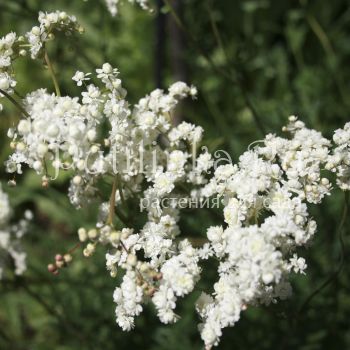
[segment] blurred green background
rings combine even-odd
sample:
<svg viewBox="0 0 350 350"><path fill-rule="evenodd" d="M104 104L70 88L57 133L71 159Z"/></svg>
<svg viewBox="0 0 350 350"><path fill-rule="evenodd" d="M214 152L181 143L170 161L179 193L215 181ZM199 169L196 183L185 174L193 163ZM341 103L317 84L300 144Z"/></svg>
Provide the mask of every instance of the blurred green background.
<svg viewBox="0 0 350 350"><path fill-rule="evenodd" d="M170 8L160 0L152 0L157 13L150 14L128 4L121 6L119 17L111 18L102 0L0 0L0 37L12 30L22 34L35 24L38 10L60 9L76 15L86 30L85 34L71 40L57 40L51 46L51 54L63 92L73 94L78 91L70 79L76 70L92 71L106 61L119 68L130 101L134 102L156 87L164 87L176 80L184 80L197 86L199 91L198 100L183 104L176 118L202 125L206 131L205 140L211 150L226 149L235 161L249 144L269 132L279 133L289 114L296 114L311 127L319 130L330 138L334 129L341 127L349 120L350 98L350 3L346 0L319 1L295 0L168 0L179 17L176 21ZM46 272L46 267L56 253L67 251L75 245L77 227L94 225L96 214L94 205L76 212L66 197L67 178L62 177L47 190L41 188L40 178L30 171L17 179L18 187L10 189L5 185L9 178L1 165L0 177L20 218L25 207L33 209L36 218L25 240L29 267L24 277L16 278L10 275L0 283L0 349L36 350L117 349L182 350L203 348L197 329L198 320L193 306L199 292L195 292L180 303L178 312L182 318L176 325L166 326L159 323L153 309L149 307L137 320L134 332L122 333L115 323L112 295L117 282L106 272L102 248L91 260L83 258L80 250L75 253L73 265L55 278ZM320 227L313 245L303 252L309 266L307 275L293 278L294 294L290 300L269 307L251 308L244 313L240 322L233 328L226 330L218 349L350 349L350 327L349 222L340 233L338 229L344 202L343 194L335 190L334 197L326 199L323 205L311 210ZM25 59L16 64L19 80L18 90L23 94L43 86L52 87L49 77L39 64ZM9 153L7 130L20 116L7 104L0 118L0 160L2 165ZM186 231L203 234L213 220L209 216L198 217L189 215L182 224ZM207 288L215 275L210 266L204 266L202 287Z"/></svg>

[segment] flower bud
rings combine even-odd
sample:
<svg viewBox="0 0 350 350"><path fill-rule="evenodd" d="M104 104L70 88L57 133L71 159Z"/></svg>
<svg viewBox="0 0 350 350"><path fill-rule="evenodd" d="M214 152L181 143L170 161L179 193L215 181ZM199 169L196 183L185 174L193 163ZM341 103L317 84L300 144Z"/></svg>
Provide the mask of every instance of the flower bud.
<svg viewBox="0 0 350 350"><path fill-rule="evenodd" d="M63 261L63 256L60 254L56 254L55 258L56 262L59 261Z"/></svg>
<svg viewBox="0 0 350 350"><path fill-rule="evenodd" d="M79 185L80 185L82 181L82 177L78 175L74 177L73 180L73 184L78 186Z"/></svg>
<svg viewBox="0 0 350 350"><path fill-rule="evenodd" d="M110 238L111 242L114 243L119 243L121 236L121 232L119 231L113 231L112 233L111 231Z"/></svg>
<svg viewBox="0 0 350 350"><path fill-rule="evenodd" d="M49 185L49 180L47 176L43 176L42 179L42 186L43 188L47 188Z"/></svg>
<svg viewBox="0 0 350 350"><path fill-rule="evenodd" d="M49 272L51 273L55 273L53 272L57 271L57 266L53 264L49 264L47 267Z"/></svg>
<svg viewBox="0 0 350 350"><path fill-rule="evenodd" d="M87 233L85 228L79 228L78 233L79 240L82 242L85 242L87 239L88 238Z"/></svg>
<svg viewBox="0 0 350 350"><path fill-rule="evenodd" d="M31 31L32 33L33 34L37 36L39 36L41 32L39 27L38 26L34 26Z"/></svg>
<svg viewBox="0 0 350 350"><path fill-rule="evenodd" d="M26 149L26 145L22 142L18 142L16 145L16 150L20 152L24 151Z"/></svg>
<svg viewBox="0 0 350 350"><path fill-rule="evenodd" d="M63 261L56 261L56 266L59 268L61 268L65 266L65 262Z"/></svg>
<svg viewBox="0 0 350 350"><path fill-rule="evenodd" d="M88 231L88 235L89 239L93 239L92 240L97 238L98 234L98 231L95 229L91 229Z"/></svg>
<svg viewBox="0 0 350 350"><path fill-rule="evenodd" d="M63 258L65 262L66 264L67 262L67 264L71 262L73 258L71 254L65 254L63 257Z"/></svg>
<svg viewBox="0 0 350 350"><path fill-rule="evenodd" d="M90 243L89 243L83 251L83 253L85 257L89 257L92 256L95 251L96 248L94 244Z"/></svg>

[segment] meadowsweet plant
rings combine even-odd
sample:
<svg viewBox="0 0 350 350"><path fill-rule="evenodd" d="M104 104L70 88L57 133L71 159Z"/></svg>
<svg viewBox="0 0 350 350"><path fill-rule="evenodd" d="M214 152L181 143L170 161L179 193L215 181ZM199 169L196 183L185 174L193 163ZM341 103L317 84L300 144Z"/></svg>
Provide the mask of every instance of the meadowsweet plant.
<svg viewBox="0 0 350 350"><path fill-rule="evenodd" d="M12 210L10 206L8 195L5 193L0 184L0 281L8 268L10 270L12 265L14 268L14 273L17 275L22 275L26 269L26 252L22 249L21 240L22 236L28 231L28 226L29 222L32 218L32 214L30 211L26 211L23 219L16 223L11 223Z"/></svg>
<svg viewBox="0 0 350 350"><path fill-rule="evenodd" d="M33 169L41 178L43 186L48 187L63 170L70 175L69 200L78 209L93 201L98 203L99 211L96 215L96 226L79 228L78 237L85 257L92 257L97 249L104 249L107 269L111 277L121 276L122 280L113 293L116 309L116 321L123 330L130 331L134 326L134 320L142 311L145 303L152 303L161 322L166 324L175 322L181 317L175 312L179 299L194 291L201 277L203 260L210 260L217 269L217 279L212 288L202 292L195 306L200 318L199 329L207 350L218 344L224 328L235 325L243 311L253 305L274 303L291 295L290 273L305 273L307 261L298 255L298 248L309 244L316 231L316 222L309 216L309 204L318 204L331 193L334 185L329 180L331 171L336 174L336 184L343 190L349 190L349 170L350 124L336 131L332 142L316 131L308 128L293 115L284 129L285 137L269 134L263 140L253 143L236 164L219 165L203 145L203 128L186 122L174 125L173 114L181 99L197 96L197 88L178 81L165 90L156 89L133 105L129 104L118 70L107 62L90 72L76 71L71 80L82 90L78 96L61 96L59 84L45 47L59 31L69 36L82 30L75 17L59 11L39 14L39 25L34 27L22 38L12 32L0 40L0 93L20 110L22 117L18 124L8 132L13 152L5 164L7 172L15 176L27 168ZM187 205L204 200L220 199L223 210L222 225L205 228L203 235L207 237L201 246L195 246L188 234L181 232L178 223ZM16 83L11 61L28 54L31 59L43 58L52 76L55 94L44 88L29 92L20 100L14 96ZM48 268L54 274L71 263L73 257L69 254L58 254ZM145 7L146 1L135 1Z"/></svg>

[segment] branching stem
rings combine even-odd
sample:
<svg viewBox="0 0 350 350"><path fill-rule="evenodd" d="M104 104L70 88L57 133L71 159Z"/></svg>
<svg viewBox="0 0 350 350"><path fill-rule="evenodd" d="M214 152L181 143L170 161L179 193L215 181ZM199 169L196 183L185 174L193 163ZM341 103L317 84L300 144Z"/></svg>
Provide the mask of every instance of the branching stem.
<svg viewBox="0 0 350 350"><path fill-rule="evenodd" d="M0 94L4 95L16 108L28 118L30 118L30 116L26 110L10 95L6 92L4 90L0 89Z"/></svg>
<svg viewBox="0 0 350 350"><path fill-rule="evenodd" d="M56 93L56 95L60 97L61 95L61 94L58 82L56 77L55 72L49 57L47 51L45 50L44 58L51 76L54 86Z"/></svg>

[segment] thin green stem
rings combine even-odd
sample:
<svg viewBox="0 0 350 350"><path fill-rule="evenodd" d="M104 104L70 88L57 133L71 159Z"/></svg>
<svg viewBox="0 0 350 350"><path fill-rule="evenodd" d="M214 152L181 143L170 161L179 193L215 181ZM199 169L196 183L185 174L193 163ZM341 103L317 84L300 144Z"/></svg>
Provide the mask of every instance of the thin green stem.
<svg viewBox="0 0 350 350"><path fill-rule="evenodd" d="M107 223L109 225L113 225L114 218L115 214L115 201L116 197L117 185L118 180L117 176L115 176L112 187L112 191L110 196L109 207L109 213Z"/></svg>
<svg viewBox="0 0 350 350"><path fill-rule="evenodd" d="M212 30L218 46L221 50L225 57L227 64L229 60L228 57L223 41L218 28L214 19L213 14L208 4L207 10L211 24Z"/></svg>
<svg viewBox="0 0 350 350"><path fill-rule="evenodd" d="M4 95L17 109L27 117L30 118L30 116L26 110L11 96L6 92L4 90L0 89L0 94Z"/></svg>
<svg viewBox="0 0 350 350"><path fill-rule="evenodd" d="M334 55L334 51L330 41L326 33L315 17L311 14L306 14L306 19L309 25L313 32L320 42L325 52L330 55Z"/></svg>
<svg viewBox="0 0 350 350"><path fill-rule="evenodd" d="M235 72L234 76L228 71L216 66L216 65L211 58L202 48L199 44L197 39L189 32L171 4L169 0L163 0L170 12L173 17L175 22L178 26L184 33L189 39L192 43L194 47L199 53L207 62L213 71L214 71L221 75L229 81L234 84L238 86L241 92L244 101L246 106L250 111L257 126L261 134L264 135L266 134L265 128L257 111L240 79L239 80L237 72ZM218 35L217 31L214 35Z"/></svg>
<svg viewBox="0 0 350 350"><path fill-rule="evenodd" d="M61 94L58 82L56 77L55 72L49 57L47 51L45 50L44 58L51 76L54 86L56 93L57 96L61 96Z"/></svg>

